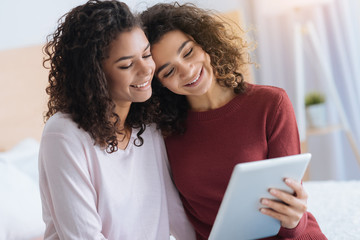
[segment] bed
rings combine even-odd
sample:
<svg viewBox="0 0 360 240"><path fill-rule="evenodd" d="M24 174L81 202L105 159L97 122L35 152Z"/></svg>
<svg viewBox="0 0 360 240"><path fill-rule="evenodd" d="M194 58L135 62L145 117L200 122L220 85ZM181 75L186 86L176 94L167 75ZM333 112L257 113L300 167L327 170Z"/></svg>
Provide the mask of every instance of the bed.
<svg viewBox="0 0 360 240"><path fill-rule="evenodd" d="M39 143L36 139L28 138L21 141L9 150L0 153L0 217L0 239L25 240L40 239L45 227L42 221L41 214L41 204L38 186L37 163L37 158ZM308 204L308 209L317 219L322 230L329 239L340 240L351 240L359 239L360 233L360 206L358 199L360 199L360 181L305 181L304 186L309 195Z"/></svg>
<svg viewBox="0 0 360 240"><path fill-rule="evenodd" d="M308 204L308 209L316 218L322 230L328 238L330 240L353 240L360 239L360 205L359 201L360 197L360 181L308 181L303 183L309 195Z"/></svg>
<svg viewBox="0 0 360 240"><path fill-rule="evenodd" d="M31 240L41 238L45 228L41 214L41 207L40 194L38 184L38 179L37 160L39 145L38 141L32 138L28 138L21 141L8 151L0 152L0 240Z"/></svg>

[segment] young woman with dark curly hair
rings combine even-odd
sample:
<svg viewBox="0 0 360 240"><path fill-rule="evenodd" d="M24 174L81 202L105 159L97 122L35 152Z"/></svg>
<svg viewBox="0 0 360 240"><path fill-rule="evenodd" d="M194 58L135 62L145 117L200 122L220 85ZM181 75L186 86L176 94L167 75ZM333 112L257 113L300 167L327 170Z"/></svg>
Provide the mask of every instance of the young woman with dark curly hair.
<svg viewBox="0 0 360 240"><path fill-rule="evenodd" d="M43 210L43 218L46 224L45 239L129 239L148 239L155 240L169 239L170 232L180 240L195 239L194 231L187 219L177 192L170 178L163 139L156 127L149 125L151 109L144 110L143 104L152 94L151 83L155 67L150 51L150 45L144 33L139 19L132 14L126 4L118 1L100 1L92 0L73 9L62 18L56 31L50 37L44 49L47 55L43 65L50 63L49 84L46 90L49 95L48 110L40 148L39 161L40 185Z"/></svg>
<svg viewBox="0 0 360 240"><path fill-rule="evenodd" d="M277 87L256 85L245 82L243 75L244 68L250 61L247 53L249 45L241 35L236 35L221 18L212 13L188 4L182 5L176 4L158 4L145 10L141 16L147 36L151 44L151 50L156 66L153 88L152 106L158 107L155 120L165 137L166 147L174 181L180 193L185 210L196 231L197 239L207 239L209 235L233 169L237 163L266 159L300 153L300 145L295 115L290 101L285 91ZM274 189L271 194L284 202L262 199L262 213L278 219L282 226L277 236L268 239L326 239L313 216L306 209L307 195L301 183L289 179L285 183L295 191L294 195Z"/></svg>

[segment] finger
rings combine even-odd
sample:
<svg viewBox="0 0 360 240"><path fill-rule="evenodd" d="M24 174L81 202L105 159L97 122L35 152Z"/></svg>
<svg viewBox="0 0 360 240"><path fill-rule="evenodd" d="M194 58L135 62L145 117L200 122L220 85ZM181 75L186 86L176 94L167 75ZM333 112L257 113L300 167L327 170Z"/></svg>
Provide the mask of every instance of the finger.
<svg viewBox="0 0 360 240"><path fill-rule="evenodd" d="M292 195L287 192L282 191L277 189L270 189L270 194L281 201L285 204L286 204L295 211L297 212L304 213L306 210L307 212L307 199L301 199L296 197ZM283 210L276 209L274 210L281 211Z"/></svg>
<svg viewBox="0 0 360 240"><path fill-rule="evenodd" d="M293 179L289 178L286 178L284 181L290 188L294 190L294 195L298 197L299 198L303 199L307 199L307 193L304 188L300 181L298 182Z"/></svg>
<svg viewBox="0 0 360 240"><path fill-rule="evenodd" d="M269 208L261 208L260 211L261 213L274 218L280 221L281 222L283 222L287 220L286 216Z"/></svg>
<svg viewBox="0 0 360 240"><path fill-rule="evenodd" d="M269 190L270 194L281 201L289 205L294 205L295 200L296 202L296 197L291 194L287 192L282 191L277 189L273 189L273 188Z"/></svg>
<svg viewBox="0 0 360 240"><path fill-rule="evenodd" d="M262 204L267 207L267 208L272 210L283 215L287 216L294 215L294 211L286 204L282 202L275 200L267 199L265 198L261 200L261 204Z"/></svg>
<svg viewBox="0 0 360 240"><path fill-rule="evenodd" d="M291 229L296 227L300 221L301 217L296 219L292 219L292 218L277 212L271 209L267 208L261 208L260 211L263 214L274 218L280 221L281 225L281 226L286 228Z"/></svg>
<svg viewBox="0 0 360 240"><path fill-rule="evenodd" d="M268 199L262 199L261 202L266 208L265 207L260 209L260 212L264 214L274 218L280 221L282 226L288 228L292 228L296 226L299 222L304 213L297 211L284 203Z"/></svg>

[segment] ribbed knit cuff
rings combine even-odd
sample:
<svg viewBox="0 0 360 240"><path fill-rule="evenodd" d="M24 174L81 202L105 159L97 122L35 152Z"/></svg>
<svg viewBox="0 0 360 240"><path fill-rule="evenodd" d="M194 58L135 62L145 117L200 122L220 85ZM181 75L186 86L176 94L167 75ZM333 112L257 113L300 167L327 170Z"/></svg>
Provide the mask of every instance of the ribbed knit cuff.
<svg viewBox="0 0 360 240"><path fill-rule="evenodd" d="M278 235L279 236L283 238L295 238L300 237L300 236L304 231L306 229L307 223L307 213L308 212L304 213L299 223L296 227L292 229L288 229L283 227L281 227L279 232ZM303 238L298 238L299 240ZM309 239L308 237L305 239Z"/></svg>

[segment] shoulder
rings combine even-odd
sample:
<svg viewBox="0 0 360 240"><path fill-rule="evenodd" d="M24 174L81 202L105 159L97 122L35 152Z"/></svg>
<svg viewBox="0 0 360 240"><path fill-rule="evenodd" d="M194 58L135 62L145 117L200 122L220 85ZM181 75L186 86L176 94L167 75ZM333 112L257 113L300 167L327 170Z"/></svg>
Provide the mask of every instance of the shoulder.
<svg viewBox="0 0 360 240"><path fill-rule="evenodd" d="M70 115L64 113L58 112L51 116L46 123L46 128L52 129L54 130L61 127L68 127L73 125L74 124L75 124Z"/></svg>
<svg viewBox="0 0 360 240"><path fill-rule="evenodd" d="M287 97L287 94L285 90L281 88L275 86L263 85L252 84L248 84L246 94L251 96L252 95L256 96L260 98L273 99L279 99L285 97Z"/></svg>
<svg viewBox="0 0 360 240"><path fill-rule="evenodd" d="M47 121L40 142L39 161L45 163L49 166L56 167L60 165L64 167L75 162L75 160L86 166L87 157L83 156L89 156L92 154L95 147L94 142L88 133L82 129L80 129L76 123L72 120L70 114L56 113Z"/></svg>
<svg viewBox="0 0 360 240"><path fill-rule="evenodd" d="M43 137L47 135L53 135L62 136L66 138L73 139L77 139L87 137L90 135L87 132L82 129L72 120L71 115L58 112L49 118L49 119L46 123L43 132Z"/></svg>
<svg viewBox="0 0 360 240"><path fill-rule="evenodd" d="M156 137L161 136L160 130L158 129L157 128L155 123L150 123L152 124L146 124L146 126L145 130L142 134L141 136L146 138L151 136L152 137ZM139 131L139 129L137 128L132 129L135 131Z"/></svg>
<svg viewBox="0 0 360 240"><path fill-rule="evenodd" d="M158 136L162 136L161 135L159 128L158 130L155 123L151 123L151 124L146 125L146 131L150 134Z"/></svg>
<svg viewBox="0 0 360 240"><path fill-rule="evenodd" d="M249 100L262 105L270 106L274 106L287 105L291 105L290 99L289 98L285 90L281 88L275 86L263 85L249 84L248 83L246 92L244 93L245 95Z"/></svg>
<svg viewBox="0 0 360 240"><path fill-rule="evenodd" d="M148 148L157 149L160 147L165 143L164 142L163 138L159 129L157 129L156 124L147 124L146 127L145 131L142 133L141 137L143 138L144 142L142 146L139 148ZM140 131L137 129L133 129L133 131ZM136 137L136 136L137 135L133 136Z"/></svg>
<svg viewBox="0 0 360 240"><path fill-rule="evenodd" d="M146 129L142 136L144 137L144 141L152 139L152 141L157 141L162 140L162 136L160 131L161 130L157 129L156 124L153 123L151 124L146 125Z"/></svg>

